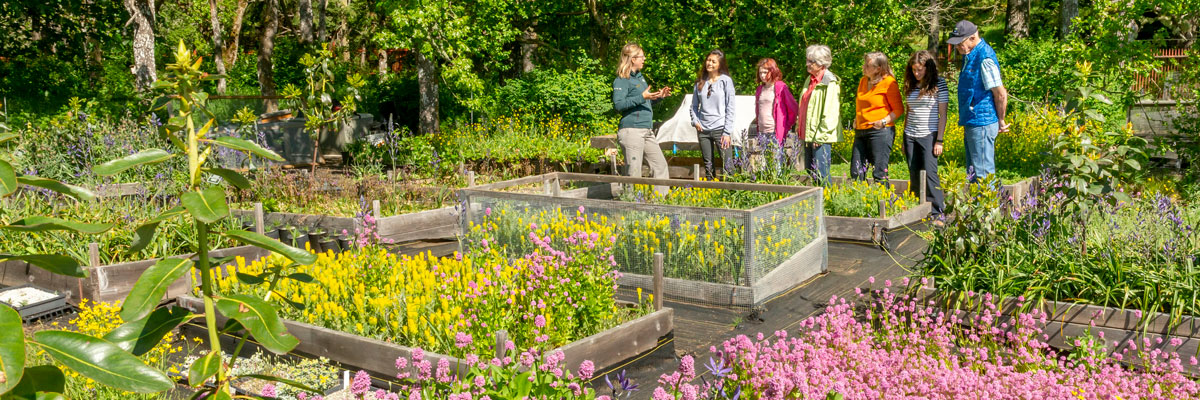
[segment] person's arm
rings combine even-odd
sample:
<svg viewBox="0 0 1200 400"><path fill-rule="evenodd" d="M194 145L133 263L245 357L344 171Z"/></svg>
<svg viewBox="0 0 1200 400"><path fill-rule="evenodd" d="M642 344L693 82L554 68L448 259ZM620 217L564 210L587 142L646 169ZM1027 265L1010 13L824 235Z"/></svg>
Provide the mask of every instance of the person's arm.
<svg viewBox="0 0 1200 400"><path fill-rule="evenodd" d="M996 110L997 117L999 121L999 126L1001 131L1007 131L1008 125L1005 121L1006 114L1007 100L1008 95L1007 91L1003 85L991 89Z"/></svg>
<svg viewBox="0 0 1200 400"><path fill-rule="evenodd" d="M784 117L785 120L782 127L785 133L794 128L797 119L798 111L798 104L795 98L786 84L782 84L781 94L777 96L783 105ZM777 121L777 130L779 130L779 125Z"/></svg>
<svg viewBox="0 0 1200 400"><path fill-rule="evenodd" d="M901 94L897 83L893 78L892 83L888 85L885 95L886 102L890 111L884 124L884 125L893 124L902 116L905 115L905 109Z"/></svg>
<svg viewBox="0 0 1200 400"><path fill-rule="evenodd" d="M633 93L632 87L628 84L628 80L617 78L613 84L613 92L612 99L614 107L618 112L623 112L645 103L647 100L639 93Z"/></svg>
<svg viewBox="0 0 1200 400"><path fill-rule="evenodd" d="M693 96L691 104L689 108L689 115L692 123L696 128L698 132L703 129L701 129L699 117L697 112L699 108L700 102L700 96L699 91L694 84L693 87Z"/></svg>
<svg viewBox="0 0 1200 400"><path fill-rule="evenodd" d="M724 131L724 135L732 135L734 128L734 118L735 92L733 83L731 78L727 76L722 76L722 81L724 82L725 102L725 108L724 123L723 127Z"/></svg>
<svg viewBox="0 0 1200 400"><path fill-rule="evenodd" d="M935 132L935 156L940 156L941 150L941 145L944 140L945 131L948 118L949 90L944 80L939 78L939 83L937 99L938 107L938 121L937 132Z"/></svg>

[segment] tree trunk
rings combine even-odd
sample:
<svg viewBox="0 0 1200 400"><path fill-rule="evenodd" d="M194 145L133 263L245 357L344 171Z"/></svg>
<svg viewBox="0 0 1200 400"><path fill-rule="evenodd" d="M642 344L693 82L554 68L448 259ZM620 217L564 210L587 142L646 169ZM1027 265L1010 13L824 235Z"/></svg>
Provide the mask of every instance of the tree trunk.
<svg viewBox="0 0 1200 400"><path fill-rule="evenodd" d="M1060 38L1064 39L1068 37L1071 32L1073 19L1078 16L1078 0L1062 0L1060 11Z"/></svg>
<svg viewBox="0 0 1200 400"><path fill-rule="evenodd" d="M380 76L388 74L388 54L386 49L377 49L378 56L378 60L377 71Z"/></svg>
<svg viewBox="0 0 1200 400"><path fill-rule="evenodd" d="M1008 0L1007 4L1006 19L1006 34L1010 40L1027 38L1029 35L1029 28L1028 23L1030 11L1031 0Z"/></svg>
<svg viewBox="0 0 1200 400"><path fill-rule="evenodd" d="M340 46L342 50L342 61L348 62L350 58L349 37L350 33L349 26L349 18L350 0L342 0L343 11L341 13L341 18L338 37L339 39L338 46Z"/></svg>
<svg viewBox="0 0 1200 400"><path fill-rule="evenodd" d="M139 91L147 91L156 79L155 48L153 25L155 19L154 10L154 0L123 0L124 6L131 16L130 21L134 26L133 49L134 64L132 72L135 76L135 88Z"/></svg>
<svg viewBox="0 0 1200 400"><path fill-rule="evenodd" d="M535 30L536 22L531 26L527 28L522 34L522 38L520 46L520 71L522 75L532 72L535 68L533 57L538 46L537 44L538 36Z"/></svg>
<svg viewBox="0 0 1200 400"><path fill-rule="evenodd" d="M436 63L420 51L415 51L418 70L418 83L420 95L419 128L420 133L425 134L440 132L439 122L438 87L438 72Z"/></svg>
<svg viewBox="0 0 1200 400"><path fill-rule="evenodd" d="M936 54L941 42L940 31L941 5L939 0L930 0L929 19L929 28L927 32L927 50Z"/></svg>
<svg viewBox="0 0 1200 400"><path fill-rule="evenodd" d="M218 0L209 0L210 12L210 22L212 29L212 37L214 52L214 57L217 73L224 76L227 72L223 54L225 46L222 34L222 29L219 18L219 7ZM217 89L217 93L221 95L225 94L226 90L226 79L222 78L218 80Z"/></svg>
<svg viewBox="0 0 1200 400"><path fill-rule="evenodd" d="M321 43L325 43L327 40L327 29L326 20L327 12L328 0L319 0L318 19L318 39Z"/></svg>
<svg viewBox="0 0 1200 400"><path fill-rule="evenodd" d="M263 14L264 19L261 30L258 58L258 76L262 96L276 96L276 91L273 76L273 69L272 60L274 41L279 25L279 5L278 0L265 0ZM274 99L264 100L265 111L269 113L278 111L278 102Z"/></svg>
<svg viewBox="0 0 1200 400"><path fill-rule="evenodd" d="M313 42L314 35L313 24L313 13L312 0L298 0L299 28L299 37L300 43L309 44Z"/></svg>
<svg viewBox="0 0 1200 400"><path fill-rule="evenodd" d="M239 54L239 49L241 32L243 25L245 13L249 4L249 0L238 0L235 16L231 28L230 40L225 49L225 59L230 67L236 65Z"/></svg>

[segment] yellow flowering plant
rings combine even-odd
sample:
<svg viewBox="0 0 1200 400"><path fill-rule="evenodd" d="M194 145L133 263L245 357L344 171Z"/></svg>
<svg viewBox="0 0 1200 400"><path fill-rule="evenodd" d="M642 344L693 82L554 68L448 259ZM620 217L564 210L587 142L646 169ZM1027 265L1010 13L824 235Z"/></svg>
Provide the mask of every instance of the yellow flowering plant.
<svg viewBox="0 0 1200 400"><path fill-rule="evenodd" d="M645 306L627 309L614 300L616 276L610 250L615 237L594 231L574 231L565 242L548 243L539 239L540 246L512 260L490 245L496 240L483 235L469 253L439 258L431 255L397 256L380 247L371 246L337 254L330 252L319 254L316 263L293 270L312 277L312 282L285 279L272 287L246 277L267 273L288 261L276 256L249 263L238 259L237 274L216 279L216 286L221 293L247 293L282 305L281 314L285 318L449 355L483 354L493 346L495 332L503 329L518 348L556 347L599 332L649 312Z"/></svg>

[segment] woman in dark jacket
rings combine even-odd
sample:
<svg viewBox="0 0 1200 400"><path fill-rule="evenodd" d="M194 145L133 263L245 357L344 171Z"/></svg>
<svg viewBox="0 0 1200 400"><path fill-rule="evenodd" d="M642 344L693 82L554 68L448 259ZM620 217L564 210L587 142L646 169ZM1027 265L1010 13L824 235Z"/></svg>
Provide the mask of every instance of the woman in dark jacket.
<svg viewBox="0 0 1200 400"><path fill-rule="evenodd" d="M629 176L642 177L642 160L648 161L653 177L657 179L669 179L667 163L653 131L653 120L652 101L662 99L670 94L670 87L664 87L657 91L652 91L641 73L645 59L644 51L639 45L630 43L623 47L616 77L613 82L613 95L612 99L614 107L621 115L617 136L618 142L622 147Z"/></svg>

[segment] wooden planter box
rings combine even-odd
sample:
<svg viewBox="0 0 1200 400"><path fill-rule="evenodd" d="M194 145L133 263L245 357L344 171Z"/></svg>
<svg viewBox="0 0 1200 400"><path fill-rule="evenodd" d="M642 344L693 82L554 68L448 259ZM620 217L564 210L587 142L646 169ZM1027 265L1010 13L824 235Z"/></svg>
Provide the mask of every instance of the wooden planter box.
<svg viewBox="0 0 1200 400"><path fill-rule="evenodd" d="M686 266L665 265L665 296L677 299L726 306L755 307L825 271L827 263L827 238L824 225L822 188L815 187L659 179L567 173L551 173L460 189L460 197L467 203L462 229L467 234L471 223L484 220L487 209L518 208L556 210L582 209L613 219L626 217L635 220L649 215L670 216L675 221L686 220L697 224L701 221L728 220L741 225L737 246L730 246L730 251L741 256L740 264L728 263L714 268L710 277L697 279L696 276L676 272ZM785 193L785 198L748 210L742 210L649 204L614 200L625 186L634 184ZM619 282L623 286L653 289L649 255L643 260L617 260L623 276ZM783 250L766 255L766 251L755 251L756 243L770 232L773 227L778 235L792 235L796 240ZM786 218L774 219L802 212L810 216L806 226L812 231L803 231L801 226L778 229ZM542 193L520 193L505 191L528 185L543 186ZM595 183L584 188L563 190L562 185L567 182Z"/></svg>
<svg viewBox="0 0 1200 400"><path fill-rule="evenodd" d="M393 377L399 372L395 366L396 358L410 358L413 348L300 322L285 320L284 324L289 333L299 339L299 345L292 351L315 357L324 357L340 364L346 370L364 370L376 376ZM643 353L653 350L662 338L673 332L673 308L664 308L658 311L610 329L565 345L557 349L564 352L566 366L572 370L585 360L591 360L600 371ZM457 371L467 371L464 362L457 358L425 351L426 358L435 364L441 359L447 359ZM179 298L179 305L194 312L203 312L203 301L198 298L186 296ZM187 326L192 333L208 334L202 326ZM243 350L252 353L255 349L251 340ZM218 325L225 324L226 318L220 315ZM482 359L492 355L481 355Z"/></svg>
<svg viewBox="0 0 1200 400"><path fill-rule="evenodd" d="M442 207L440 208L401 215L376 217L379 235L400 242L418 240L455 238L459 229L459 211L454 207ZM263 214L265 224L280 223L323 228L330 236L340 235L343 230L351 234L361 227L361 223L357 218L320 215L271 212ZM242 218L253 218L255 211L243 210L231 210L234 216Z"/></svg>
<svg viewBox="0 0 1200 400"><path fill-rule="evenodd" d="M1047 343L1056 349L1069 350L1075 347L1073 339L1085 335L1090 330L1093 337L1108 346L1110 354L1119 353L1128 348L1132 339L1138 350L1148 352L1156 349L1179 354L1183 359L1183 369L1193 376L1200 376L1200 365L1191 365L1187 358L1200 354L1200 318L1184 315L1176 324L1172 324L1170 315L1162 313L1144 314L1135 310L1076 303L1070 303L1046 300L1040 307L1047 315L1047 321L1042 332L1049 336ZM1002 316L998 323L1009 322L1008 331L1014 331L1016 317L1020 312L1015 298L1005 298L998 303ZM934 300L944 308L953 309L955 305L949 303L958 294L934 291L930 289L920 289L916 295L924 301ZM1135 365L1143 361L1138 353L1131 350L1121 362L1128 365ZM969 311L964 319L968 320L976 314L961 304L958 309ZM1178 339L1180 343L1177 347L1171 344L1172 339ZM1150 346L1145 346L1142 339L1150 339ZM1103 331L1103 339L1098 338Z"/></svg>
<svg viewBox="0 0 1200 400"><path fill-rule="evenodd" d="M23 261L13 260L0 262L0 285L17 285L32 283L42 288L67 295L67 302L78 305L81 299L87 299L94 302L114 302L125 299L142 273L161 259L152 259L107 265L84 267L89 276L85 278L77 278L54 274L40 268L29 265ZM240 246L210 251L211 257L241 256L249 260L257 259L270 253L255 246ZM163 300L169 300L190 293L192 289L191 274L186 274L168 288ZM186 256L173 256L177 258Z"/></svg>

